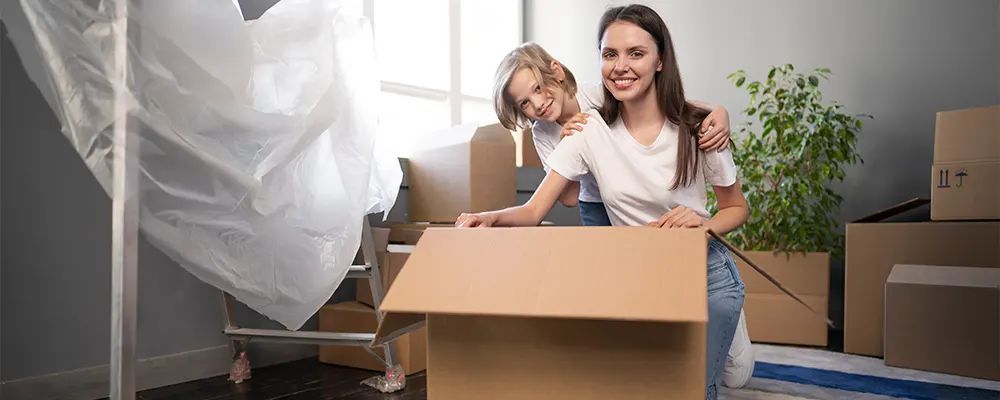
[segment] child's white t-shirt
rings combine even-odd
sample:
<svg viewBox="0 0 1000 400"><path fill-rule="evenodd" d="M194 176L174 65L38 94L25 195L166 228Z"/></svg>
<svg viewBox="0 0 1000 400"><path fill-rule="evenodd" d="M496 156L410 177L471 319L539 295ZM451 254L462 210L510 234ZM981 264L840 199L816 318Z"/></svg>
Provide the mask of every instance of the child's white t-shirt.
<svg viewBox="0 0 1000 400"><path fill-rule="evenodd" d="M546 172L550 170L547 159L560 142L560 133L563 127L555 122L541 121L535 121L532 126L533 141L537 152ZM599 83L595 85L579 85L576 97L582 111L592 110L600 107L603 103L603 90ZM585 174L578 179L580 186L578 200L588 202L601 202L602 198L597 183L591 174Z"/></svg>
<svg viewBox="0 0 1000 400"><path fill-rule="evenodd" d="M568 179L577 180L588 174L592 174L601 189L601 194L612 224L616 226L640 226L656 220L671 209L680 205L688 207L703 217L709 217L706 207L707 199L706 182L716 186L728 187L736 183L737 171L730 150L701 152L699 169L691 185L671 190L676 170L678 137L676 125L666 121L655 141L649 146L642 145L629 134L620 118L608 126L596 110L592 110L583 131L563 139L548 157L548 164L551 169Z"/></svg>

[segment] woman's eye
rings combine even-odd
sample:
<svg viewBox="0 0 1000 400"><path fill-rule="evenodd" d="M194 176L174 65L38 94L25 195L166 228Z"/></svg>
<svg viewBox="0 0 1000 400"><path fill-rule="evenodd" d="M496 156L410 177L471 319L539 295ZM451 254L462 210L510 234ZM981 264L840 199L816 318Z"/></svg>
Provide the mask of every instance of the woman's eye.
<svg viewBox="0 0 1000 400"><path fill-rule="evenodd" d="M610 53L606 53L602 56L606 59L610 59L614 58L615 55L616 54L608 52Z"/></svg>
<svg viewBox="0 0 1000 400"><path fill-rule="evenodd" d="M541 87L536 85L535 88L534 92L537 94L537 93L541 93Z"/></svg>
<svg viewBox="0 0 1000 400"><path fill-rule="evenodd" d="M522 110L526 109L527 105L527 103L526 101L522 101L519 105L519 106Z"/></svg>
<svg viewBox="0 0 1000 400"><path fill-rule="evenodd" d="M635 51L631 53L631 56L637 58L641 58L643 55L643 53L638 51Z"/></svg>

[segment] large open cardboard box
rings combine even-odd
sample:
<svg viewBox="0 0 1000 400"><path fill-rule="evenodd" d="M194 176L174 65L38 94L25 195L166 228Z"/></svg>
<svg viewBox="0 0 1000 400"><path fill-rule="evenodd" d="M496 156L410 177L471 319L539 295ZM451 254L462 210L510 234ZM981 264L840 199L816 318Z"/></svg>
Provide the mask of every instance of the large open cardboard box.
<svg viewBox="0 0 1000 400"><path fill-rule="evenodd" d="M457 229L428 229L390 289L380 310L386 313L375 340L377 345L426 323L428 346L427 394L429 399L604 399L663 398L691 399L704 397L706 308L706 231L701 229L666 230L637 227L572 228L568 227Z"/></svg>
<svg viewBox="0 0 1000 400"><path fill-rule="evenodd" d="M931 216L933 220L963 220L1000 219L1000 105L942 112L937 113L934 152L934 164L931 174Z"/></svg>
<svg viewBox="0 0 1000 400"><path fill-rule="evenodd" d="M759 342L822 346L827 346L828 330L825 321L815 316L794 299L781 291L773 284L739 258L735 258L742 279L745 285L745 296L744 309L751 341ZM780 253L753 251L742 252L755 263L765 269L788 289L795 293L814 309L826 315L828 310L829 288L829 253Z"/></svg>
<svg viewBox="0 0 1000 400"><path fill-rule="evenodd" d="M954 374L1000 381L1000 268L945 267L921 265L895 265L885 286L885 365Z"/></svg>
<svg viewBox="0 0 1000 400"><path fill-rule="evenodd" d="M911 222L890 222L908 211L926 205L928 201L915 199L847 224L846 239L844 340L845 352L879 357L883 356L883 320L885 285L890 272L895 264L954 265L981 267L1000 267L1000 221L960 222L928 221L926 213L913 217Z"/></svg>
<svg viewBox="0 0 1000 400"><path fill-rule="evenodd" d="M409 170L408 183L410 204L409 217L410 221L429 222L454 222L461 212L479 212L500 209L514 205L516 197L515 176L515 144L510 131L497 124L478 127L466 124L426 135L418 148L414 150L408 160Z"/></svg>

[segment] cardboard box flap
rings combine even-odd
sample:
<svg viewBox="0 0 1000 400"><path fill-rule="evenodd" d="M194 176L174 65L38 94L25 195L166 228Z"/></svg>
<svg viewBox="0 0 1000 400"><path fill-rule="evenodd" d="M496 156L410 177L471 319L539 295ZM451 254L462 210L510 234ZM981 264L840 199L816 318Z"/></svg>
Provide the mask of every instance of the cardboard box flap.
<svg viewBox="0 0 1000 400"><path fill-rule="evenodd" d="M914 198L898 204L852 221L852 223L863 223L878 222L894 216L930 203L930 199Z"/></svg>
<svg viewBox="0 0 1000 400"><path fill-rule="evenodd" d="M386 313L378 327L374 338L370 347L380 346L393 341L403 335L419 329L425 325L426 318L425 314L409 313Z"/></svg>
<svg viewBox="0 0 1000 400"><path fill-rule="evenodd" d="M501 125L499 124L494 124L490 125L485 125L476 129L472 137L472 140L478 142L486 142L494 144L500 144L513 147L515 143L512 133Z"/></svg>
<svg viewBox="0 0 1000 400"><path fill-rule="evenodd" d="M381 311L395 313L515 316L644 321L707 322L706 279L707 235L704 229L654 229L643 227L531 227L518 228L428 229L394 282L381 306Z"/></svg>
<svg viewBox="0 0 1000 400"><path fill-rule="evenodd" d="M1000 268L964 267L917 265L897 264L893 268L886 283L954 286L1000 288Z"/></svg>
<svg viewBox="0 0 1000 400"><path fill-rule="evenodd" d="M934 164L941 163L995 160L1000 159L1000 105L938 112L936 116L934 150Z"/></svg>

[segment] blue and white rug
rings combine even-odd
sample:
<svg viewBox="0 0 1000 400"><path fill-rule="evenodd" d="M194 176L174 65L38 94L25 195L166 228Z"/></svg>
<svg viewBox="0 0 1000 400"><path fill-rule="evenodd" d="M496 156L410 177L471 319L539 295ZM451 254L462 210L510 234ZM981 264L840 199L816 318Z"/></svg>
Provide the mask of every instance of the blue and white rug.
<svg viewBox="0 0 1000 400"><path fill-rule="evenodd" d="M723 389L720 398L730 400L746 400L769 399L783 400L870 399L925 399L930 400L973 399L1000 400L1000 382L936 373L889 367L880 359L807 348L754 344L757 361L753 377L746 387L739 389Z"/></svg>

